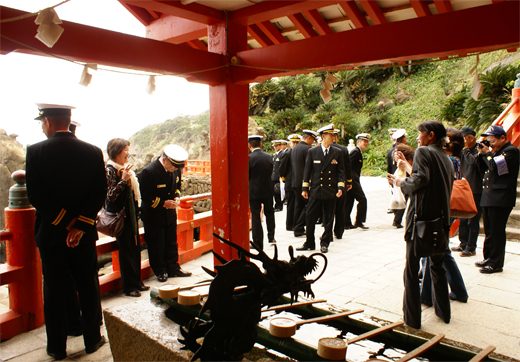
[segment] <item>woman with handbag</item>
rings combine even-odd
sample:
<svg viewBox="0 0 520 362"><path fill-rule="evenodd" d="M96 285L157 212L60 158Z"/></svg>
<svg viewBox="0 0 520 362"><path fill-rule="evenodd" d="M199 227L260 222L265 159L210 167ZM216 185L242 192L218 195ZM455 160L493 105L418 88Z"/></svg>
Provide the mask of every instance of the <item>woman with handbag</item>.
<svg viewBox="0 0 520 362"><path fill-rule="evenodd" d="M141 252L138 228L138 209L140 198L139 185L134 173L131 169L132 165L128 164L129 148L130 142L124 139L117 138L109 141L107 147L107 151L109 158L106 167L106 172L108 189L105 207L108 212L119 212L124 209L124 223L121 234L115 238L119 246L119 260L123 292L128 296L137 297L141 295L140 291L145 291L149 289L149 286L145 286L140 280L141 272Z"/></svg>
<svg viewBox="0 0 520 362"><path fill-rule="evenodd" d="M393 174L388 174L389 182L391 181L410 197L407 213L405 233L406 249L406 262L404 274L404 285L403 310L405 323L414 328L421 328L421 308L419 278L420 258L427 255L431 262L431 271L434 293L433 303L436 315L446 323L450 322L451 314L448 286L446 272L442 265L445 253L449 250L449 229L450 197L454 176L451 162L442 148L447 131L439 121L425 121L417 126L419 133L417 140L419 147L414 155L412 171L408 178L396 178Z"/></svg>

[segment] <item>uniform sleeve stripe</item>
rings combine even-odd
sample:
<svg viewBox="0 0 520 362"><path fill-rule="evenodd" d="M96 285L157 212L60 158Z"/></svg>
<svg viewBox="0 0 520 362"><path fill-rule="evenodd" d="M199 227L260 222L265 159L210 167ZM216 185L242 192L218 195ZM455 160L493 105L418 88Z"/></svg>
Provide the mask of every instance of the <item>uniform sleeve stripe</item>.
<svg viewBox="0 0 520 362"><path fill-rule="evenodd" d="M156 208L158 205L160 201L160 199L161 198L157 197L156 198L152 204L151 206L152 208Z"/></svg>
<svg viewBox="0 0 520 362"><path fill-rule="evenodd" d="M348 182L352 182L352 179L347 179L349 180L345 180Z"/></svg>
<svg viewBox="0 0 520 362"><path fill-rule="evenodd" d="M344 182L338 182L338 186L344 187L345 186Z"/></svg>
<svg viewBox="0 0 520 362"><path fill-rule="evenodd" d="M66 210L65 209L61 209L61 210L57 217L52 223L52 225L58 225L60 223L64 216L66 212Z"/></svg>
<svg viewBox="0 0 520 362"><path fill-rule="evenodd" d="M94 220L90 218L80 215L79 217L78 215L78 220L89 224L92 225L94 225Z"/></svg>
<svg viewBox="0 0 520 362"><path fill-rule="evenodd" d="M309 187L309 183L307 182L303 182L302 185L304 187Z"/></svg>

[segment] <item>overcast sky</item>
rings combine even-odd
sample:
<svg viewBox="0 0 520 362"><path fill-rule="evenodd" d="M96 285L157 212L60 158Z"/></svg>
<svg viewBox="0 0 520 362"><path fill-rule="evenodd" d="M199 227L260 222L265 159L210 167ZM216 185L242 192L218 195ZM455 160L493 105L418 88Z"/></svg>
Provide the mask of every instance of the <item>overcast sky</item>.
<svg viewBox="0 0 520 362"><path fill-rule="evenodd" d="M0 129L6 130L7 134L18 134L18 141L24 146L38 142L45 139L38 121L32 120L39 114L35 103L65 104L75 106L72 118L81 124L76 133L78 137L103 149L110 139L118 137L126 139L147 125L159 123L177 116L198 114L209 109L209 88L205 85L190 83L182 78L174 77L157 77L155 94L149 96L145 91L149 77L114 73L99 70L89 72L94 76L91 83L87 88L78 84L84 67L63 60L37 56L11 53L7 55L0 55ZM138 36L145 36L145 27L136 19L116 0L73 0L55 9L61 19ZM0 0L0 5L32 12L60 3L60 0ZM35 36L37 28L35 24Z"/></svg>

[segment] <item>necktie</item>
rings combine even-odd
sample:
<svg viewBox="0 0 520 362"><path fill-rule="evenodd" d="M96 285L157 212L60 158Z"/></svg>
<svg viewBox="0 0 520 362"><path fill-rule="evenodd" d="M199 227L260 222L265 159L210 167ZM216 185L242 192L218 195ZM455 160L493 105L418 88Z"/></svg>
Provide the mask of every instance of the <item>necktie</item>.
<svg viewBox="0 0 520 362"><path fill-rule="evenodd" d="M324 155L326 159L328 153L328 149L325 149Z"/></svg>

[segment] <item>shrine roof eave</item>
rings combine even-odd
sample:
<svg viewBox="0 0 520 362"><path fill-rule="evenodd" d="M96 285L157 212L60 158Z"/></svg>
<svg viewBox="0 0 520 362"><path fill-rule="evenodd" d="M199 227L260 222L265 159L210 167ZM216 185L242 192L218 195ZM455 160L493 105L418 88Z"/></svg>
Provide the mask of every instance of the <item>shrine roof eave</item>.
<svg viewBox="0 0 520 362"><path fill-rule="evenodd" d="M184 77L191 82L213 85L221 83L221 67L225 61L225 57L218 54L183 46L102 29L66 21L61 25L65 30L56 44L50 49L35 38L38 27L34 22L36 16L10 22L2 23L1 34L17 42L11 41L3 37L0 42L0 54L6 54L13 52L17 52L43 56L54 56L83 63L90 63L139 71ZM8 19L29 13L0 5L0 19Z"/></svg>

